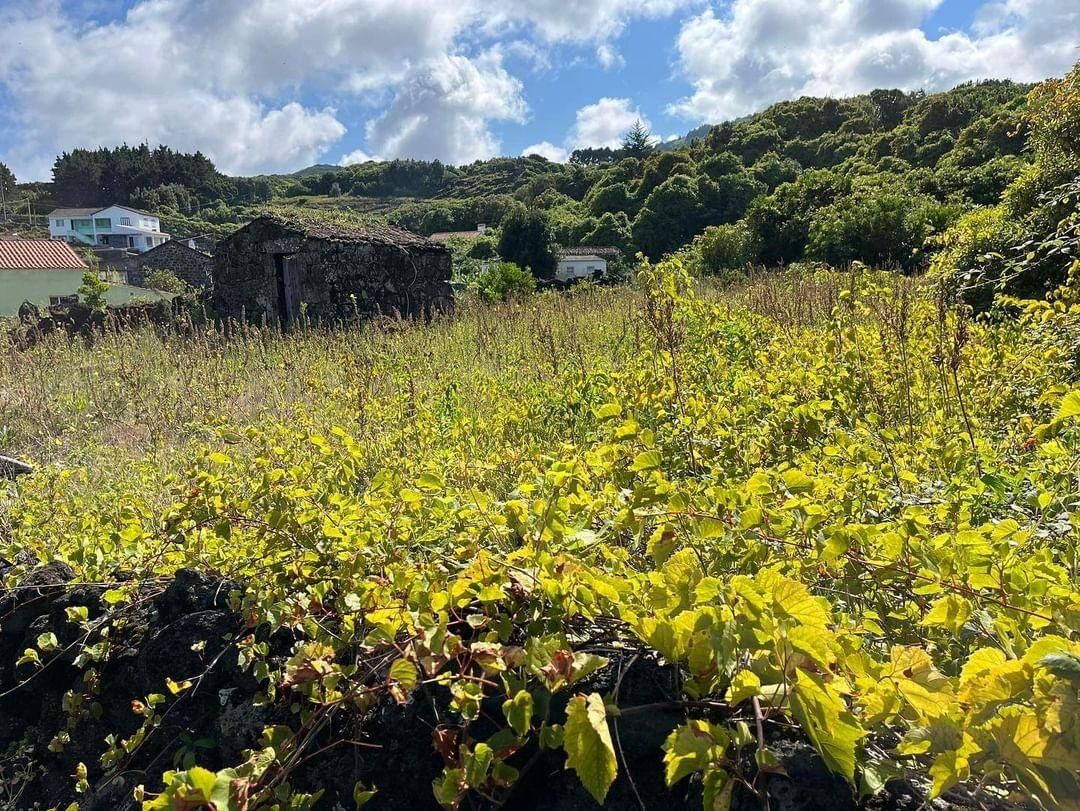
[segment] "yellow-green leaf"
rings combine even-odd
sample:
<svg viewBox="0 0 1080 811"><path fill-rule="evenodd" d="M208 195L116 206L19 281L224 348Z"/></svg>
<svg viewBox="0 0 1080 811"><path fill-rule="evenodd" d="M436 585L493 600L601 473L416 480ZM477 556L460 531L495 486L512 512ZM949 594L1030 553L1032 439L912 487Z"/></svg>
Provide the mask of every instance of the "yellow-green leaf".
<svg viewBox="0 0 1080 811"><path fill-rule="evenodd" d="M728 744L728 736L721 728L702 720L692 720L670 733L663 746L664 750L665 779L669 788L692 773L706 770L712 762L721 758Z"/></svg>
<svg viewBox="0 0 1080 811"><path fill-rule="evenodd" d="M734 705L758 695L761 689L761 682L759 677L750 670L741 670L732 680L727 695L728 704Z"/></svg>
<svg viewBox="0 0 1080 811"><path fill-rule="evenodd" d="M969 601L956 595L949 595L935 601L932 605L930 610L921 623L925 626L941 626L954 633L958 633L963 627L972 613L972 608Z"/></svg>
<svg viewBox="0 0 1080 811"><path fill-rule="evenodd" d="M1060 406L1057 416L1057 420L1073 419L1080 418L1080 389L1071 392L1065 396Z"/></svg>
<svg viewBox="0 0 1080 811"><path fill-rule="evenodd" d="M791 709L830 769L844 776L851 783L854 778L856 744L865 736L865 731L847 708L841 696L818 676L800 669L798 673L798 681L791 693Z"/></svg>
<svg viewBox="0 0 1080 811"><path fill-rule="evenodd" d="M570 701L567 711L567 720L564 730L564 747L567 754L566 766L574 770L585 787L599 804L603 804L609 789L617 774L617 761L606 717L606 710L602 697L594 692L588 696L578 695Z"/></svg>

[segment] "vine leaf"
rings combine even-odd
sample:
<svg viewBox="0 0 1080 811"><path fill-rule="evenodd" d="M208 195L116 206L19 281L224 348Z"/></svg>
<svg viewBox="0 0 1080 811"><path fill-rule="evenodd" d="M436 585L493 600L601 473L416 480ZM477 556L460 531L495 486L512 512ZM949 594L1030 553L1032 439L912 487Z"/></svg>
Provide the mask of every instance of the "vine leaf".
<svg viewBox="0 0 1080 811"><path fill-rule="evenodd" d="M1074 419L1080 418L1080 388L1066 395L1063 400L1056 418L1057 420Z"/></svg>
<svg viewBox="0 0 1080 811"><path fill-rule="evenodd" d="M854 782L855 752L858 741L865 736L865 731L847 708L841 696L817 676L800 669L798 673L798 681L791 695L791 710L802 725L830 769L845 776L849 782Z"/></svg>
<svg viewBox="0 0 1080 811"><path fill-rule="evenodd" d="M972 606L967 600L956 595L949 595L935 601L921 623L925 626L941 626L955 634L959 633L969 618L972 612Z"/></svg>
<svg viewBox="0 0 1080 811"><path fill-rule="evenodd" d="M606 718L606 711L603 699L599 694L593 693L588 696L580 695L570 701L567 712L568 716L564 732L564 747L567 754L567 767L574 770L585 787L599 804L603 804L608 791L617 774L617 762L613 744Z"/></svg>

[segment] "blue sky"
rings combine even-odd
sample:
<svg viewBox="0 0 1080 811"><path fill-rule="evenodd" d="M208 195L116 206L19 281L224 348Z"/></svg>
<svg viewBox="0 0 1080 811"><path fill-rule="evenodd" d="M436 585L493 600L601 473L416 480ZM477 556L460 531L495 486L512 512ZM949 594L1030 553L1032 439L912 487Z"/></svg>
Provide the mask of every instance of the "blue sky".
<svg viewBox="0 0 1080 811"><path fill-rule="evenodd" d="M9 47L0 48L0 158L22 179L47 179L56 153L76 147L148 141L204 151L227 173L291 171L312 163L400 157L439 158L452 164L534 150L558 160L577 147L611 145L639 115L663 138L754 111L778 100L806 94L843 96L883 86L932 91L982 77L1035 81L1064 72L1080 58L1080 4L1073 0L452 0L17 0L0 0L0 28Z"/></svg>

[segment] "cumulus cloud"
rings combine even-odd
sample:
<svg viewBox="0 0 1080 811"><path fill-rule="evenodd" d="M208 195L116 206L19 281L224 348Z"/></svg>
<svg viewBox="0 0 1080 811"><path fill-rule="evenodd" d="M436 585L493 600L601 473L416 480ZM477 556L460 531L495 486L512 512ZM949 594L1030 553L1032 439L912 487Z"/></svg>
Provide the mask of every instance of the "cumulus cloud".
<svg viewBox="0 0 1080 811"><path fill-rule="evenodd" d="M358 149L345 154L339 160L338 165L343 166L348 166L365 163L375 159L362 149Z"/></svg>
<svg viewBox="0 0 1080 811"><path fill-rule="evenodd" d="M601 147L618 148L626 132L640 119L646 128L651 128L651 123L628 98L610 98L606 97L593 104L585 106L577 111L575 122L568 139L573 148L586 147Z"/></svg>
<svg viewBox="0 0 1080 811"><path fill-rule="evenodd" d="M596 53L598 61L605 70L621 67L625 65L625 60L619 52L609 43L603 43L597 47Z"/></svg>
<svg viewBox="0 0 1080 811"><path fill-rule="evenodd" d="M525 121L527 106L522 96L522 83L504 69L498 54L486 54L472 60L462 56L445 56L431 62L405 82L386 111L369 124L367 131L369 145L378 157L405 155L421 159L440 159L453 163L464 163L498 154L500 144L488 127L490 121Z"/></svg>
<svg viewBox="0 0 1080 811"><path fill-rule="evenodd" d="M522 156L539 155L553 162L562 163L568 159L568 154L567 150L548 141L543 141L527 147L522 151Z"/></svg>
<svg viewBox="0 0 1080 811"><path fill-rule="evenodd" d="M701 5L702 0L502 0L502 2L483 2L486 27L490 30L505 26L529 26L546 42L609 40L617 36L632 19L668 16L679 10Z"/></svg>
<svg viewBox="0 0 1080 811"><path fill-rule="evenodd" d="M717 121L749 113L775 101L802 95L849 95L880 87L937 90L971 79L1005 77L1032 82L1063 73L1080 55L1080 6L1073 0L999 0L979 7L970 31L951 32L932 39L919 27L942 0L735 0L720 14L710 8L684 22L677 42L680 70L692 82L695 92L671 106L670 111L696 121Z"/></svg>
<svg viewBox="0 0 1080 811"><path fill-rule="evenodd" d="M619 148L625 134L639 121L647 128L651 129L651 122L630 99L605 97L592 104L580 108L575 114L575 121L561 147L546 141L527 147L521 154L539 154L553 161L564 162L573 150L581 148Z"/></svg>
<svg viewBox="0 0 1080 811"><path fill-rule="evenodd" d="M238 173L287 170L317 160L344 137L346 121L359 116L368 140L361 152L381 157L436 157L453 162L491 156L501 147L490 126L494 122L523 122L526 111L521 82L503 67L502 55L524 60L534 71L546 68L549 50L561 43L594 45L599 60L612 65L618 56L608 44L632 19L672 13L701 0L351 0L251 0L223 3L218 0L136 0L120 18L101 23L102 14L70 14L69 4L51 0L14 6L0 2L0 24L5 44L0 50L0 88L8 115L0 116L0 140L9 146L5 158L22 177L46 178L54 155L72 147L147 141L207 152L224 171ZM352 116L342 116L335 109L347 105Z"/></svg>

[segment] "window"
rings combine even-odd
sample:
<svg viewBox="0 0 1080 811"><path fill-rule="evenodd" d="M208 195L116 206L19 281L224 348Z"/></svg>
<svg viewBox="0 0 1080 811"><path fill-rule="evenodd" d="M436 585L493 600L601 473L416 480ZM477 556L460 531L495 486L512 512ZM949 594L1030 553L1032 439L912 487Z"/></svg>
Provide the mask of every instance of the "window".
<svg viewBox="0 0 1080 811"><path fill-rule="evenodd" d="M96 218L94 221L96 228L105 229L111 229L112 225L110 218Z"/></svg>
<svg viewBox="0 0 1080 811"><path fill-rule="evenodd" d="M60 228L65 227L65 219L54 219L54 226Z"/></svg>
<svg viewBox="0 0 1080 811"><path fill-rule="evenodd" d="M121 226L131 226L131 221L129 217L120 217L119 222Z"/></svg>

